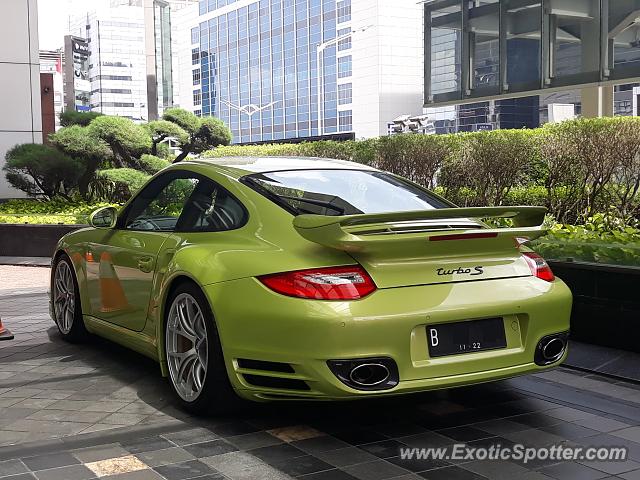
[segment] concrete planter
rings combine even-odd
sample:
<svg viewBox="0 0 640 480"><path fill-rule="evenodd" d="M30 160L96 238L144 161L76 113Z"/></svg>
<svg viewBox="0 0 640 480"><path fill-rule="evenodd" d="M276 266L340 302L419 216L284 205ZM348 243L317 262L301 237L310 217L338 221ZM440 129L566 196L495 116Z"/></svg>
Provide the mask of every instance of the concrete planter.
<svg viewBox="0 0 640 480"><path fill-rule="evenodd" d="M0 256L25 257L47 257L51 256L58 241L65 234L76 230L85 227L85 225L41 225L19 224L0 224Z"/></svg>
<svg viewBox="0 0 640 480"><path fill-rule="evenodd" d="M568 284L574 294L574 303L571 322L571 335L574 339L588 343L637 352L640 352L640 297L638 289L640 282L640 268L604 265L580 262L549 261L554 273Z"/></svg>

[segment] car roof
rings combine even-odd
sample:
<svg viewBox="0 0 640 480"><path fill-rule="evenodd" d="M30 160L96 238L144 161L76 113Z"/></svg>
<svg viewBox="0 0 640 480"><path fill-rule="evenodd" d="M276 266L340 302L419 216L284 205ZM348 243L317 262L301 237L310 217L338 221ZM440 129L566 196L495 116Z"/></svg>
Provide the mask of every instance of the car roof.
<svg viewBox="0 0 640 480"><path fill-rule="evenodd" d="M361 170L376 171L376 169L363 164L342 160L324 158L308 157L252 157L239 156L235 157L203 158L189 160L188 163L210 166L238 178L249 174L288 170L307 170L328 169Z"/></svg>

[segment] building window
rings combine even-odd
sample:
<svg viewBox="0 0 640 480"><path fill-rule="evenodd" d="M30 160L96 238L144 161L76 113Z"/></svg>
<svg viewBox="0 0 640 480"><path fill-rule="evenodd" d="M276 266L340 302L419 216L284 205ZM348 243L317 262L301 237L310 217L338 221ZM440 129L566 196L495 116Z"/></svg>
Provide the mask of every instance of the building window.
<svg viewBox="0 0 640 480"><path fill-rule="evenodd" d="M336 3L337 13L337 22L340 23L346 22L351 20L351 0L341 0Z"/></svg>
<svg viewBox="0 0 640 480"><path fill-rule="evenodd" d="M199 42L200 33L199 31L199 27L195 27L191 29L191 43L194 44L198 44Z"/></svg>
<svg viewBox="0 0 640 480"><path fill-rule="evenodd" d="M199 15L203 15L203 14L207 13L207 0L200 0L199 3Z"/></svg>
<svg viewBox="0 0 640 480"><path fill-rule="evenodd" d="M347 83L345 84L338 85L338 105L352 104L352 83Z"/></svg>
<svg viewBox="0 0 640 480"><path fill-rule="evenodd" d="M195 110L194 111L194 115L198 116L198 117L202 116L202 111L199 109Z"/></svg>
<svg viewBox="0 0 640 480"><path fill-rule="evenodd" d="M352 55L347 56L338 58L338 78L344 78L352 76Z"/></svg>
<svg viewBox="0 0 640 480"><path fill-rule="evenodd" d="M352 110L339 111L339 131L343 132L352 130Z"/></svg>
<svg viewBox="0 0 640 480"><path fill-rule="evenodd" d="M201 90L194 90L193 93L193 102L194 106L197 106L202 104L202 101Z"/></svg>
<svg viewBox="0 0 640 480"><path fill-rule="evenodd" d="M199 85L201 80L201 71L199 68L192 71L193 86L194 85Z"/></svg>
<svg viewBox="0 0 640 480"><path fill-rule="evenodd" d="M337 43L337 47L338 51L341 51L351 49L352 45L352 39L350 33L352 28L348 27L347 28L339 29L337 32L337 38L341 37L346 36L345 38L341 40Z"/></svg>
<svg viewBox="0 0 640 480"><path fill-rule="evenodd" d="M198 65L200 62L200 52L199 48L195 48L193 49L192 50L192 65Z"/></svg>

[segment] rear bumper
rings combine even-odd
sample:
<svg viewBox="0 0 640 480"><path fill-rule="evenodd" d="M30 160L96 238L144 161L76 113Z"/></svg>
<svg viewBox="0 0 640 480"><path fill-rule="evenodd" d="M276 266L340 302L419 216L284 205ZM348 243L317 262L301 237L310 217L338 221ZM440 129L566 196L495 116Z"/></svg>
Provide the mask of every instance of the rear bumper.
<svg viewBox="0 0 640 480"><path fill-rule="evenodd" d="M253 278L249 278L206 286L205 291L213 307L225 355L226 366L232 385L241 396L256 400L296 398L335 399L392 395L485 382L547 369L561 362L544 367L534 364L535 347L542 337L568 330L571 307L571 292L561 280L548 283L533 277L382 289L361 300L348 302L332 302L291 298L274 293ZM507 344L504 349L433 358L428 355L426 325L493 317L503 317ZM356 390L342 383L327 366L327 360L390 357L397 363L400 382L391 389L375 391ZM292 372L279 372L241 368L238 358L289 364ZM247 381L250 375L297 381L292 388L258 386Z"/></svg>

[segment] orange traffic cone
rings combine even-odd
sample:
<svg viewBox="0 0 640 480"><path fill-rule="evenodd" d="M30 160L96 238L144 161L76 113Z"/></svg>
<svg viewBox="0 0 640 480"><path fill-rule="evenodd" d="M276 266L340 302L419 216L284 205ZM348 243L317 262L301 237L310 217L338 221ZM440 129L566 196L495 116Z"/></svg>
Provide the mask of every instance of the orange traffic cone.
<svg viewBox="0 0 640 480"><path fill-rule="evenodd" d="M105 313L119 311L128 308L128 303L124 291L115 271L111 255L107 252L103 252L100 258L99 271L101 298L101 312Z"/></svg>
<svg viewBox="0 0 640 480"><path fill-rule="evenodd" d="M0 320L0 340L10 340L14 339L14 335L6 328L3 325L1 319Z"/></svg>

